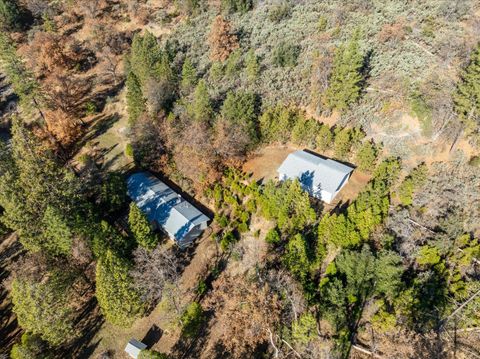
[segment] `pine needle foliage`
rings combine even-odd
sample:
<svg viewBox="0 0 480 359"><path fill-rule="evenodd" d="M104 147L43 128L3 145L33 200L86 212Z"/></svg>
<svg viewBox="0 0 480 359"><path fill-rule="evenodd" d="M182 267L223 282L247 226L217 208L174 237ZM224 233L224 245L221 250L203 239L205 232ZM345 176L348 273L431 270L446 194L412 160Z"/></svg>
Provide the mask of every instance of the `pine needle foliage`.
<svg viewBox="0 0 480 359"><path fill-rule="evenodd" d="M363 76L361 72L363 65L363 55L360 50L358 41L355 38L346 44L340 45L336 51L333 63L333 69L329 79L329 86L325 92L324 97L326 107L331 110L346 111L348 107L359 99L362 86Z"/></svg>

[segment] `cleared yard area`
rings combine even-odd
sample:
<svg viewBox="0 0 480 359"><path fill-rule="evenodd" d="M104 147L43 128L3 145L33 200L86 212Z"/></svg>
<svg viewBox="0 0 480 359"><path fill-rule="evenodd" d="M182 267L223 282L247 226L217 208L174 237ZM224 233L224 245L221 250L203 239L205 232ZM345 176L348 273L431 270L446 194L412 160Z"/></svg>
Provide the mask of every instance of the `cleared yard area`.
<svg viewBox="0 0 480 359"><path fill-rule="evenodd" d="M367 174L356 169L353 172L348 182L342 189L331 204L325 204L325 209L330 210L339 206L342 206L351 203L365 187L370 180L372 175Z"/></svg>
<svg viewBox="0 0 480 359"><path fill-rule="evenodd" d="M245 173L249 174L251 173L254 179L258 181L260 180L264 181L276 178L277 174L277 169L290 153L301 148L290 145L284 145L282 146L270 146L263 148L258 151L244 164L243 169Z"/></svg>

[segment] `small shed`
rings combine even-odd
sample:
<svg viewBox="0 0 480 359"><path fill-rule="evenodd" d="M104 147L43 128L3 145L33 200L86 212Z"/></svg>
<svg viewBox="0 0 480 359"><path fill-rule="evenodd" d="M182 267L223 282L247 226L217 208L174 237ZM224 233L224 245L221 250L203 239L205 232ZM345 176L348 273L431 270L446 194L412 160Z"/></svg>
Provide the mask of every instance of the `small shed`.
<svg viewBox="0 0 480 359"><path fill-rule="evenodd" d="M131 339L125 348L125 352L132 358L138 359L136 358L138 358L141 351L147 349L147 345L135 339Z"/></svg>
<svg viewBox="0 0 480 359"><path fill-rule="evenodd" d="M174 241L181 247L185 247L196 239L205 230L210 219L198 209L182 197L182 195L162 181L148 172L139 172L131 175L127 180L127 185L128 195L145 214L154 227L162 229Z"/></svg>
<svg viewBox="0 0 480 359"><path fill-rule="evenodd" d="M317 198L328 204L330 204L338 193L345 185L348 181L354 169L351 167L337 161L328 158L324 158L303 150L299 150L289 154L285 160L278 169L278 174L281 181L288 179L298 179L304 190L308 192L312 196Z"/></svg>

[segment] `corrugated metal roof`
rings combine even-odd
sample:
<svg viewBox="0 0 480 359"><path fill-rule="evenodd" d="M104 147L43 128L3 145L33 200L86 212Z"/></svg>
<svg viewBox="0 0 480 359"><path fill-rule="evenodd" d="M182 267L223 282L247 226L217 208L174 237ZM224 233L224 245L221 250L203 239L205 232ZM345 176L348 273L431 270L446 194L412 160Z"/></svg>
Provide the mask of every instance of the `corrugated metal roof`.
<svg viewBox="0 0 480 359"><path fill-rule="evenodd" d="M337 191L346 175L353 171L353 168L336 161L329 159L325 159L305 151L297 151L288 155L278 170L279 173L284 175L291 179L298 178L304 188L312 194L322 190L326 191L333 194Z"/></svg>
<svg viewBox="0 0 480 359"><path fill-rule="evenodd" d="M146 349L147 345L135 339L131 339L125 348L125 352L132 358L138 358L141 351Z"/></svg>
<svg viewBox="0 0 480 359"><path fill-rule="evenodd" d="M146 215L149 220L157 222L171 237L180 242L189 231L195 226L201 223L207 222L210 219L166 184L148 172L140 172L132 175L128 178L127 183L128 195Z"/></svg>

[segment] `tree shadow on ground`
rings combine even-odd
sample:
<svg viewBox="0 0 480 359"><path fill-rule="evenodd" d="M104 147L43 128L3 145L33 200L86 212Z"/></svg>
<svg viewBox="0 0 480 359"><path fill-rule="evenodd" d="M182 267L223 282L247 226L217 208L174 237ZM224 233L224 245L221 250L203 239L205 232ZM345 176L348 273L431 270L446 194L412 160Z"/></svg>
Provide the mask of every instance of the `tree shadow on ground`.
<svg viewBox="0 0 480 359"><path fill-rule="evenodd" d="M141 341L142 342L147 345L147 347L151 348L154 345L160 340L163 334L163 330L156 325L155 324L150 327L150 328Z"/></svg>
<svg viewBox="0 0 480 359"><path fill-rule="evenodd" d="M4 281L8 279L11 273L9 269L9 265L17 260L24 253L23 248L18 240L14 240L4 248L0 255L0 319L0 354L4 353L8 354L15 343L18 342L23 331L19 326L15 315L12 310L13 306L9 297L7 289L4 284ZM4 236L4 240L7 240L8 236Z"/></svg>
<svg viewBox="0 0 480 359"><path fill-rule="evenodd" d="M116 122L120 119L120 116L116 113L110 116L100 116L93 120L92 124L83 137L78 141L76 143L75 147L71 151L71 158L78 154L85 145L95 139L104 134L113 127Z"/></svg>
<svg viewBox="0 0 480 359"><path fill-rule="evenodd" d="M84 306L83 310L78 316L74 326L80 334L71 344L61 349L63 354L70 353L72 358L89 358L99 344L100 340L93 340L104 323L104 319L100 312L96 298L92 295L89 301Z"/></svg>
<svg viewBox="0 0 480 359"><path fill-rule="evenodd" d="M189 358L199 358L204 350L207 339L210 333L209 326L210 321L214 318L214 314L213 310L204 312L205 316L205 320L198 332L196 336L192 338L188 338L181 336L177 343L174 346L171 351L172 358L184 359Z"/></svg>

